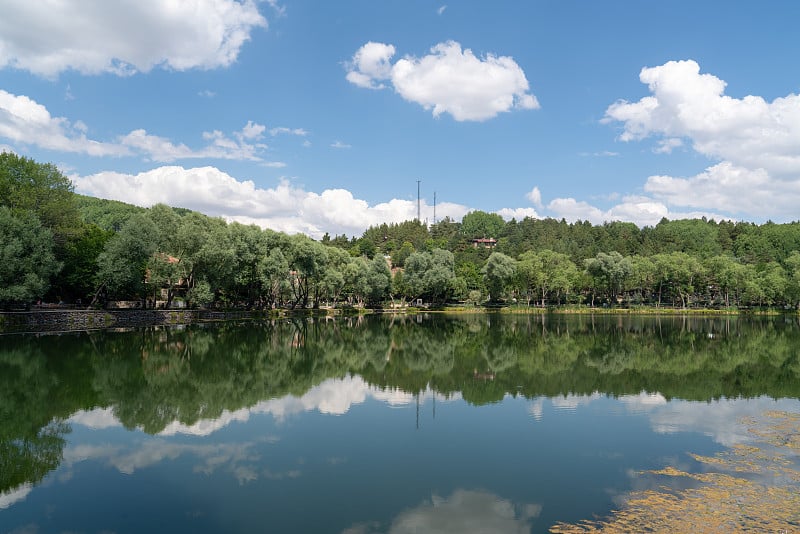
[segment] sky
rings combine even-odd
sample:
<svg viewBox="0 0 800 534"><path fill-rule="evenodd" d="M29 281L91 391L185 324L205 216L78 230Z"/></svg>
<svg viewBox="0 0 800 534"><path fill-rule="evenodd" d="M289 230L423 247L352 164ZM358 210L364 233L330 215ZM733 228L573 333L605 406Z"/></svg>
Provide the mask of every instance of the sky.
<svg viewBox="0 0 800 534"><path fill-rule="evenodd" d="M422 219L430 223L448 216L458 221L472 209L500 213L505 219L531 217L602 222L622 219L645 227L665 218L707 217L760 223L797 221L800 192L800 47L796 29L800 6L795 0L766 0L761 2L606 0L493 1L367 0L117 0L113 2L0 0L0 149L56 165L73 181L77 193L149 206L160 202L288 233L360 236L369 225L415 219L419 189Z"/></svg>

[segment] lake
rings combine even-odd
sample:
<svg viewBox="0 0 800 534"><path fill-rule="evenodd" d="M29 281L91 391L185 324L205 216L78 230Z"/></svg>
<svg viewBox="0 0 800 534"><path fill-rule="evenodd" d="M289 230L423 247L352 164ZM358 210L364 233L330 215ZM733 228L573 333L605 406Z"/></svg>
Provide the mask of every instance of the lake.
<svg viewBox="0 0 800 534"><path fill-rule="evenodd" d="M764 465L747 473L740 485L757 484L758 495L799 494L797 477L800 400L800 326L797 318L593 316L482 314L424 315L323 319L293 319L41 335L13 334L0 336L0 532L27 533L62 532L324 532L352 534L430 532L547 532L551 527L607 518L612 512L663 492L679 503L708 490L710 472L741 473L726 463L751 453L747 466L766 462L763 451L780 452L780 468ZM780 529L799 527L800 503L783 497L769 505Z"/></svg>

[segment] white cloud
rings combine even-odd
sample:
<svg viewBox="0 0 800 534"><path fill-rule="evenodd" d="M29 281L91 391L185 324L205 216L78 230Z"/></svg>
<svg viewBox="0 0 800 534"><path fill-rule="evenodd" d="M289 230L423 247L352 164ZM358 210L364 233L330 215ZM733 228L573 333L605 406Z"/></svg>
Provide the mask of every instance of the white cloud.
<svg viewBox="0 0 800 534"><path fill-rule="evenodd" d="M791 94L768 103L760 96L746 96L739 100L724 94L725 82L710 74L700 74L700 67L694 60L672 61L657 67L641 69L640 80L648 86L652 95L633 103L620 101L607 108L605 121L620 121L625 128L620 138L625 141L638 140L654 135L666 137L668 143L674 143L673 139L691 139L695 151L712 158L731 161L735 164L753 169L764 168L773 173L800 173L800 95Z"/></svg>
<svg viewBox="0 0 800 534"><path fill-rule="evenodd" d="M67 422L73 424L78 424L93 429L100 429L123 426L114 413L112 408L96 408L88 411L81 410L72 415Z"/></svg>
<svg viewBox="0 0 800 534"><path fill-rule="evenodd" d="M368 384L359 376L348 376L341 379L328 379L310 389L300 397L290 395L277 399L262 401L251 407L232 411L225 410L218 418L201 420L191 425L186 425L176 421L168 425L160 434L165 435L183 434L201 436L207 436L235 422L247 422L252 415L269 414L279 421L283 421L290 416L309 411L316 411L327 414L340 415L347 413L353 405L361 404L371 398L393 406L407 405L415 401L414 395L398 389L382 389ZM440 402L460 400L460 394L446 398L427 388L420 396L422 403L426 399L435 397Z"/></svg>
<svg viewBox="0 0 800 534"><path fill-rule="evenodd" d="M9 0L3 3L3 15L0 19L0 68L10 67L29 71L39 76L54 77L65 70L75 70L84 74L112 73L118 75L128 75L138 72L147 72L156 67L180 70L196 68L209 69L228 66L236 60L241 48L256 28L266 28L267 23L253 0L191 0L180 2L164 2L160 0L124 0L115 2L112 10L101 4L89 4L73 1L51 2L33 2L26 0Z"/></svg>
<svg viewBox="0 0 800 534"><path fill-rule="evenodd" d="M344 188L327 189L319 193L303 189L284 179L274 187L263 188L248 180L239 180L215 167L186 168L179 166L164 166L134 175L107 171L87 176L70 175L78 193L149 207L160 202L184 207L245 224L252 224L292 234L302 233L318 239L326 232L332 235L361 235L368 227L385 223L397 223L416 219L417 205L415 200L394 199L371 205ZM618 220L635 222L638 226L655 225L664 217L670 219L707 217L719 220L731 218L709 211L672 211L664 203L645 196L626 196L606 211L589 203L569 198L555 198L539 210L531 207L503 208L496 212L506 219L539 218L549 216L570 221L587 220L595 224ZM435 205L438 220L448 217L459 222L472 208L460 204L444 202ZM423 200L421 204L422 220L432 222L433 207ZM529 200L541 203L541 193L536 187L527 195ZM280 168L283 162L266 162L261 165ZM653 180L653 189L662 185Z"/></svg>
<svg viewBox="0 0 800 534"><path fill-rule="evenodd" d="M156 135L148 134L146 130L142 129L137 129L119 138L120 143L124 146L132 148L139 152L146 154L151 160L164 162L191 157L193 152L190 148L183 144L175 145L168 139Z"/></svg>
<svg viewBox="0 0 800 534"><path fill-rule="evenodd" d="M129 156L140 155L149 160L161 162L171 162L176 160L205 158L260 161L259 153L268 147L259 141L264 137L265 126L249 121L241 130L232 134L232 139L220 131L204 132L202 137L208 144L200 149L193 149L182 143L177 144L166 138L148 133L145 129L137 129L118 137L113 143L88 138L89 127L79 119L71 123L67 118L52 116L45 106L23 95L19 96L0 89L0 138L5 138L24 145L34 145L45 149L100 157L107 156Z"/></svg>
<svg viewBox="0 0 800 534"><path fill-rule="evenodd" d="M445 11L447 9L447 5L442 5L437 9L437 13L438 15L442 15Z"/></svg>
<svg viewBox="0 0 800 534"><path fill-rule="evenodd" d="M752 442L755 436L749 431L745 418L760 418L766 411L774 410L791 412L796 410L797 401L792 399L772 399L764 397L753 399L718 399L703 403L678 400L676 399L666 402L660 394L650 394L643 392L637 395L621 396L619 400L632 412L646 414L654 431L658 433L697 432L705 434L721 445L728 447L738 444Z"/></svg>
<svg viewBox="0 0 800 534"><path fill-rule="evenodd" d="M15 488L8 489L0 493L0 510L5 509L18 502L24 500L33 488L33 485L29 483L25 483Z"/></svg>
<svg viewBox="0 0 800 534"><path fill-rule="evenodd" d="M305 129L301 128L276 127L269 130L270 136L276 136L282 134L286 134L300 136L305 136L309 134Z"/></svg>
<svg viewBox="0 0 800 534"><path fill-rule="evenodd" d="M286 16L286 7L278 3L277 0L266 0L267 4L275 11L276 15L281 16Z"/></svg>
<svg viewBox="0 0 800 534"><path fill-rule="evenodd" d="M53 117L44 106L25 96L18 96L0 89L0 137L27 145L35 145L46 149L67 152L88 154L94 156L122 156L131 154L129 147L116 143L107 143L89 139L86 135L86 127L80 120L73 123L62 117Z"/></svg>
<svg viewBox="0 0 800 534"><path fill-rule="evenodd" d="M644 196L626 196L618 203L606 210L601 209L585 201L578 201L573 198L557 198L548 203L547 210L555 218L563 218L571 222L582 220L587 220L594 224L603 224L604 222L619 221L633 222L639 226L655 226L662 218L673 219L699 218L703 217L712 218L717 220L730 219L730 217L711 211L673 211L665 204L655 199Z"/></svg>
<svg viewBox="0 0 800 534"><path fill-rule="evenodd" d="M257 449L259 442L224 443L203 445L197 444L174 443L161 439L149 439L144 441L135 441L125 445L86 445L68 446L64 452L64 464L62 469L69 470L77 463L88 460L105 462L122 473L130 475L139 470L156 465L166 460L173 460L182 456L194 456L198 461L194 468L195 472L210 474L220 470L230 473L241 485L259 478L259 464L261 456ZM277 478L276 474L264 473L271 478ZM270 440L261 440L262 443Z"/></svg>
<svg viewBox="0 0 800 534"><path fill-rule="evenodd" d="M337 140L330 145L332 148L341 149L348 149L353 147L351 145L338 140Z"/></svg>
<svg viewBox="0 0 800 534"><path fill-rule="evenodd" d="M658 141L658 146L654 150L655 153L668 154L672 152L675 149L683 146L683 141L679 138L666 138Z"/></svg>
<svg viewBox="0 0 800 534"><path fill-rule="evenodd" d="M512 219L521 220L527 217L536 219L541 218L540 216L534 208L502 208L495 213L499 214L504 220L508 221Z"/></svg>
<svg viewBox="0 0 800 534"><path fill-rule="evenodd" d="M578 201L573 198L556 198L547 205L548 210L557 218L564 218L569 221L588 220L596 224L600 224L606 220L605 215L602 210L583 201Z"/></svg>
<svg viewBox="0 0 800 534"><path fill-rule="evenodd" d="M434 117L448 112L456 121L483 121L514 109L536 109L540 107L536 97L529 93L529 84L522 69L511 57L489 54L482 58L476 57L470 49L462 49L460 43L450 41L433 46L429 54L420 58L407 56L391 64L391 59L395 53L395 46L371 41L360 48L348 64L347 80L360 87L379 89L385 87L383 82L390 81L396 92L406 100L420 104L427 110L432 110Z"/></svg>
<svg viewBox="0 0 800 534"><path fill-rule="evenodd" d="M190 148L184 144L175 144L168 139L158 136L149 134L143 129L137 129L124 136L120 137L119 141L123 146L131 148L137 153L141 154L148 160L160 162L172 162L177 160L206 158L219 159L260 161L259 152L268 147L262 143L254 142L261 138L264 127L259 125L249 122L240 132L234 132L232 139L220 131L203 132L202 137L208 143L205 147L196 150Z"/></svg>
<svg viewBox="0 0 800 534"><path fill-rule="evenodd" d="M636 102L619 101L608 107L603 123L620 122L624 126L620 139L624 141L637 141L653 136L658 138L654 152L668 153L688 140L696 152L718 162L692 178L676 178L668 176L653 176L648 179L645 191L673 205L740 213L748 217L794 219L800 191L800 95L792 94L767 102L763 97L750 95L739 99L724 95L726 83L713 75L700 72L700 66L694 61L669 61L661 66L641 69L640 79L652 93Z"/></svg>
<svg viewBox="0 0 800 534"><path fill-rule="evenodd" d="M541 193L537 185L532 190L525 195L527 199L531 201L536 207L542 207L542 200Z"/></svg>
<svg viewBox="0 0 800 534"><path fill-rule="evenodd" d="M726 161L708 168L704 172L689 178L677 178L669 176L650 176L644 187L645 191L660 199L673 204L698 208L711 208L735 213L756 214L766 217L783 216L789 218L795 218L797 214L797 207L800 203L800 180L784 181L773 179L765 169L749 169Z"/></svg>
<svg viewBox="0 0 800 534"><path fill-rule="evenodd" d="M551 398L551 404L556 410L572 412L576 411L578 407L590 404L596 400L603 398L605 396L599 392L595 392L590 395L579 395L571 394L560 396L555 396Z"/></svg>
<svg viewBox="0 0 800 534"><path fill-rule="evenodd" d="M538 504L524 504L518 505L497 495L482 491L457 489L448 497L441 497L433 495L430 501L403 512L394 519L388 532L392 534L419 532L460 533L482 533L489 532L503 534L519 534L531 531L530 520L540 515L542 506Z"/></svg>
<svg viewBox="0 0 800 534"><path fill-rule="evenodd" d="M264 125L259 124L248 121L246 125L243 127L242 131L237 133L236 135L240 140L254 140L262 138L263 134L266 129Z"/></svg>
<svg viewBox="0 0 800 534"><path fill-rule="evenodd" d="M294 186L285 180L272 188L259 188L251 180L240 181L214 167L204 167L187 169L177 166L165 166L135 175L107 171L88 176L71 176L77 192L108 199L118 200L146 207L160 202L190 208L212 216L219 216L246 224L253 224L289 233L304 233L318 239L326 232L332 234L361 235L367 227L383 223L402 222L416 218L416 201L395 199L373 205L354 197L351 192L343 189L329 189L317 194ZM436 206L437 216L460 220L468 210L467 206L451 203L441 203ZM422 208L427 216L432 214L432 207L423 202Z"/></svg>
<svg viewBox="0 0 800 534"><path fill-rule="evenodd" d="M386 44L373 42L368 42L357 50L348 66L347 80L360 87L374 89L381 89L386 86L379 82L390 78L392 69L391 59L395 53L395 46Z"/></svg>
<svg viewBox="0 0 800 534"><path fill-rule="evenodd" d="M619 152L609 151L601 151L597 152L585 152L579 153L583 157L615 157L619 156Z"/></svg>

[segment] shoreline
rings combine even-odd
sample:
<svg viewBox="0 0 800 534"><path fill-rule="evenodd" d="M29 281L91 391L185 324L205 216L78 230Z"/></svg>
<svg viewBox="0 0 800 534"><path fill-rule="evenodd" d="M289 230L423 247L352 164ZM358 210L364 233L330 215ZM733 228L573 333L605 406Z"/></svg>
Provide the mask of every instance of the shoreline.
<svg viewBox="0 0 800 534"><path fill-rule="evenodd" d="M438 308L414 307L373 309L361 308L341 308L242 310L163 309L153 310L105 310L51 309L23 311L0 312L0 334L37 333L47 333L156 326L171 326L243 320L250 321L308 317L347 317L384 314L411 315L423 313L450 315L475 314L553 315L672 316L737 317L799 315L798 310L761 310L634 307L630 308L560 307L489 306L461 307L451 306Z"/></svg>

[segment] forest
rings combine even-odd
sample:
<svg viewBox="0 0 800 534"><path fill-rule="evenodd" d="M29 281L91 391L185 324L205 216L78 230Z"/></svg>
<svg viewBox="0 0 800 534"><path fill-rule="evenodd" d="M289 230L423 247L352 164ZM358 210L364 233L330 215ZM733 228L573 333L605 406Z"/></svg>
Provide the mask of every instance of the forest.
<svg viewBox="0 0 800 534"><path fill-rule="evenodd" d="M71 181L54 166L3 151L0 164L0 309L21 309L37 303L100 307L111 301L136 301L140 306L242 308L248 309L341 307L376 308L422 303L427 306L481 306L485 305L633 307L638 306L713 309L797 309L800 304L800 222L778 224L706 219L666 220L641 228L630 222L593 223L531 218L506 221L495 213L472 211L457 222L448 218L428 225L416 220L369 227L360 237L326 234L319 240L214 218L188 209L158 204L148 208L75 194Z"/></svg>

